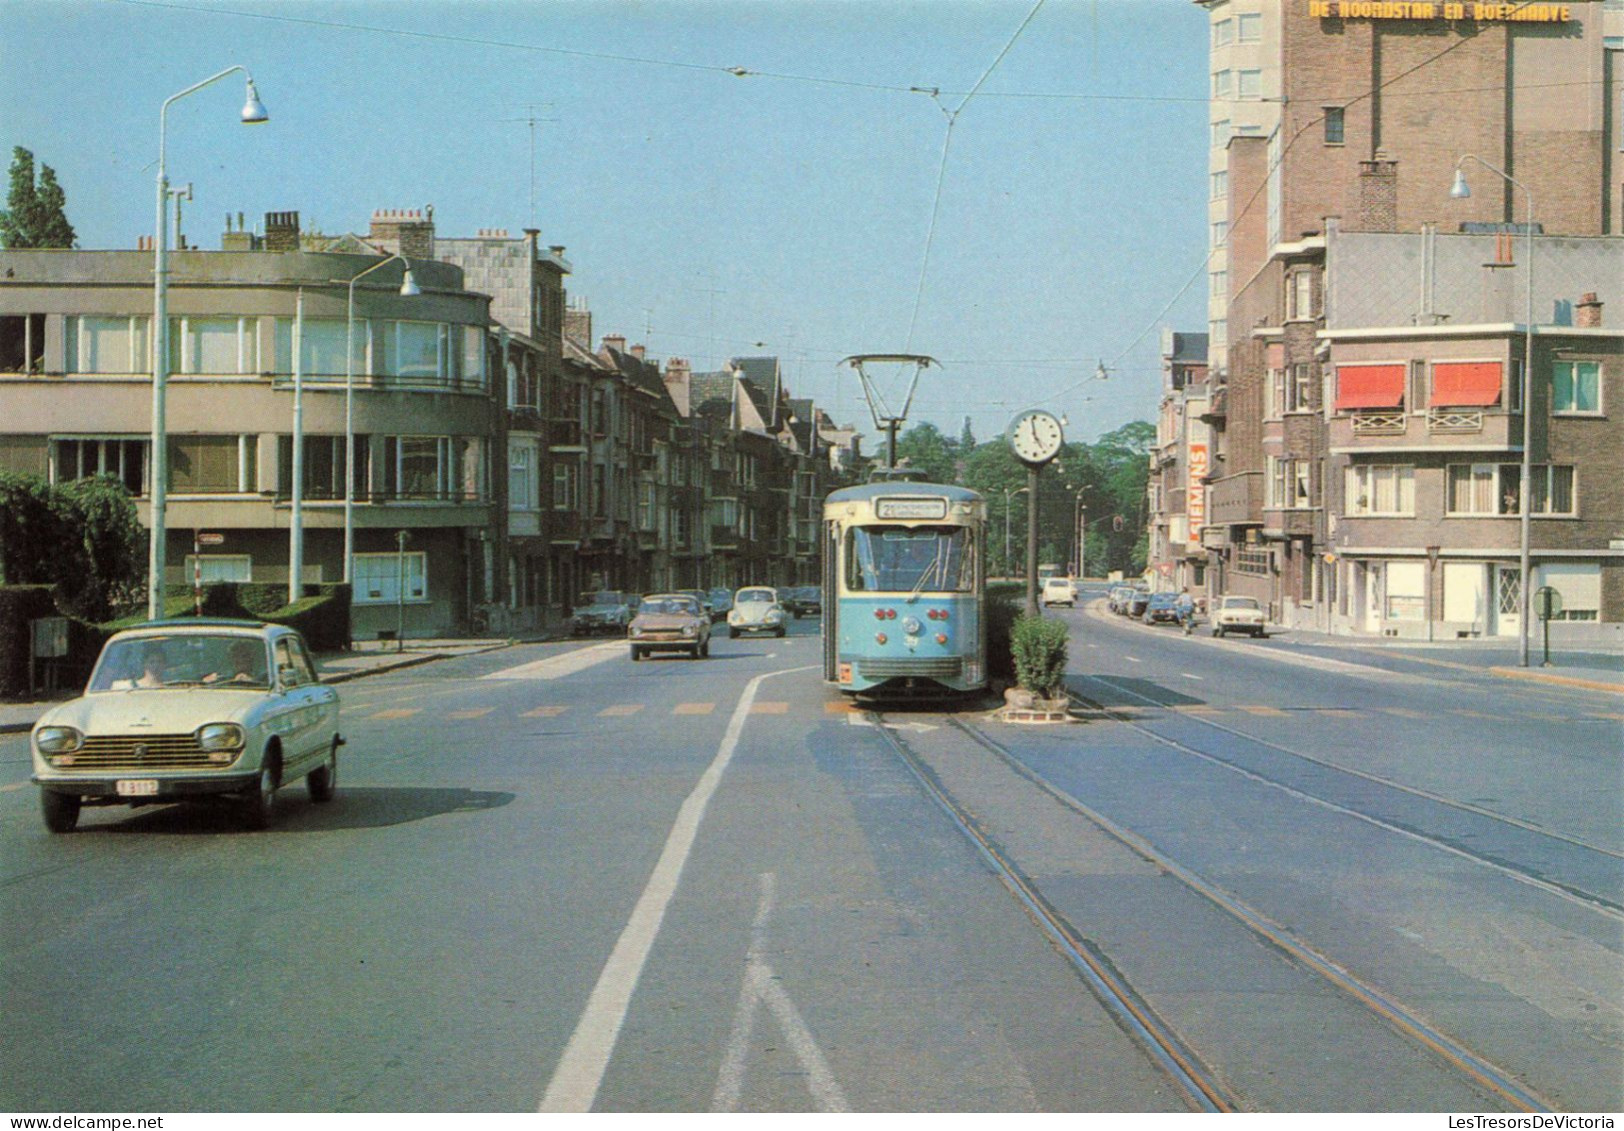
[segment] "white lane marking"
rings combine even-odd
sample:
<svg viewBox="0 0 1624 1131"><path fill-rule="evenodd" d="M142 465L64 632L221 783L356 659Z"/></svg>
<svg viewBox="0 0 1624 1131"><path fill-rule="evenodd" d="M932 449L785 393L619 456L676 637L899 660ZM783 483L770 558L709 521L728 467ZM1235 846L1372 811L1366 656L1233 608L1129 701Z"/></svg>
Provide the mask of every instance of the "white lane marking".
<svg viewBox="0 0 1624 1131"><path fill-rule="evenodd" d="M12 792L20 790L30 783L27 782L15 782L0 787L0 792Z"/></svg>
<svg viewBox="0 0 1624 1131"><path fill-rule="evenodd" d="M588 1112L592 1108L642 972L695 841L705 810L734 754L759 687L765 679L814 669L808 666L755 676L747 685L733 713L718 752L682 806L650 878L599 977L538 1109L542 1112Z"/></svg>
<svg viewBox="0 0 1624 1131"><path fill-rule="evenodd" d="M742 1094L746 1059L758 1004L765 1004L777 1019L788 1042L806 1075L815 1102L820 1112L846 1112L851 1109L815 1039L765 957L767 924L776 898L776 875L768 872L760 877L762 891L752 928L745 975L710 1110L714 1112L735 1112Z"/></svg>
<svg viewBox="0 0 1624 1131"><path fill-rule="evenodd" d="M487 674L480 678L490 680L551 680L570 675L625 653L626 647L625 641L613 641L587 647Z"/></svg>
<svg viewBox="0 0 1624 1131"><path fill-rule="evenodd" d="M1185 678L1198 681L1204 681L1204 677L1190 673L1182 672L1181 675Z"/></svg>
<svg viewBox="0 0 1624 1131"><path fill-rule="evenodd" d="M1143 661L1137 658L1130 656L1123 656L1124 659L1130 662L1138 663L1142 663Z"/></svg>

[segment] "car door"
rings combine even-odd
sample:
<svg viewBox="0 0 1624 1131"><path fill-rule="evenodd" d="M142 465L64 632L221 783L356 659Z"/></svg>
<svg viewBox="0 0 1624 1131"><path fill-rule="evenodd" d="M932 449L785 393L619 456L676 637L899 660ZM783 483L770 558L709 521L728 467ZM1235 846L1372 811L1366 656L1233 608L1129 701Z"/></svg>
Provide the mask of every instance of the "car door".
<svg viewBox="0 0 1624 1131"><path fill-rule="evenodd" d="M333 733L336 727L323 725L336 711L336 692L318 683L313 664L300 639L291 635L277 637L275 651L278 680L282 690L283 710L278 715L277 722L284 750L284 778L297 776L305 763L324 752L324 737Z"/></svg>

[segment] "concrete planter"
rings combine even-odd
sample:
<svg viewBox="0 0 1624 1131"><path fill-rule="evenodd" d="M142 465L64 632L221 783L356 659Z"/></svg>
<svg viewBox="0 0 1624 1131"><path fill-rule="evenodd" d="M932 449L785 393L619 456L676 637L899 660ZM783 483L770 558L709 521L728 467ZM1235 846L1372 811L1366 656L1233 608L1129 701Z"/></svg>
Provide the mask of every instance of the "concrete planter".
<svg viewBox="0 0 1624 1131"><path fill-rule="evenodd" d="M1019 688L1010 688L1004 692L1005 706L999 713L999 718L1006 723L1030 724L1070 723L1070 699L1064 696L1053 698L1040 697L1034 692Z"/></svg>

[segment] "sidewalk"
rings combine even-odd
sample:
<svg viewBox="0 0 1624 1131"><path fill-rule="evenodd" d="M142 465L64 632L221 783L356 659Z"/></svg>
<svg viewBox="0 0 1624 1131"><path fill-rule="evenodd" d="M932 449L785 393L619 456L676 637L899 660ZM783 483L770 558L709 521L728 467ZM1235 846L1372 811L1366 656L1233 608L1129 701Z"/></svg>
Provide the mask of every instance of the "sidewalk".
<svg viewBox="0 0 1624 1131"><path fill-rule="evenodd" d="M358 642L351 652L320 653L314 656L322 682L332 684L343 683L377 673L423 664L455 656L471 655L508 647L515 642L511 640L465 639L461 640L407 640L403 651L396 651L394 643ZM0 734L27 732L43 712L55 703L76 697L78 688L51 699L34 702L0 702Z"/></svg>

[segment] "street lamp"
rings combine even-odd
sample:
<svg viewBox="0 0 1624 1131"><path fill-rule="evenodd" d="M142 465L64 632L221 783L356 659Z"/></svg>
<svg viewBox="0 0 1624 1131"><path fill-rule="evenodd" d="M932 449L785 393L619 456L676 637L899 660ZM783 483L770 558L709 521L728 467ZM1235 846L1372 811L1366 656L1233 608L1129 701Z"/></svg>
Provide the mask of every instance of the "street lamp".
<svg viewBox="0 0 1624 1131"><path fill-rule="evenodd" d="M171 104L233 73L242 72L246 78L246 98L240 114L243 124L257 124L269 120L253 82L245 68L237 64L164 100L160 110L160 141L157 178L157 209L154 272L154 317L152 331L152 365L153 379L151 451L149 459L150 507L148 619L159 620L163 613L168 462L166 424L166 392L169 362L167 311L167 260L169 187L166 169L166 141L167 113Z"/></svg>
<svg viewBox="0 0 1624 1131"><path fill-rule="evenodd" d="M1005 500L1005 509L1004 567L1006 577L1009 576L1010 552L1010 539L1011 535L1010 518L1011 501L1013 496L1030 490L1026 485L1022 487L1004 490Z"/></svg>
<svg viewBox="0 0 1624 1131"><path fill-rule="evenodd" d="M1077 556L1077 570L1076 577L1080 580L1086 576L1086 522L1087 508L1083 504L1084 493L1088 488L1078 489L1075 500Z"/></svg>
<svg viewBox="0 0 1624 1131"><path fill-rule="evenodd" d="M404 297L415 297L421 293L406 257L396 253L359 272L348 282L345 395L345 476L343 552L343 582L348 585L353 583L354 529L354 439L353 420L354 342L353 338L355 294L356 284L367 275L398 259L405 265L399 294Z"/></svg>
<svg viewBox="0 0 1624 1131"><path fill-rule="evenodd" d="M1523 433L1519 480L1519 665L1529 667L1530 574L1531 449L1533 404L1532 392L1534 317L1533 263L1534 203L1531 190L1504 171L1470 153L1458 159L1449 196L1458 199L1469 198L1470 192L1461 167L1468 160L1497 175L1524 193L1527 200L1525 267L1526 271L1526 302L1525 343L1520 395L1523 419Z"/></svg>

